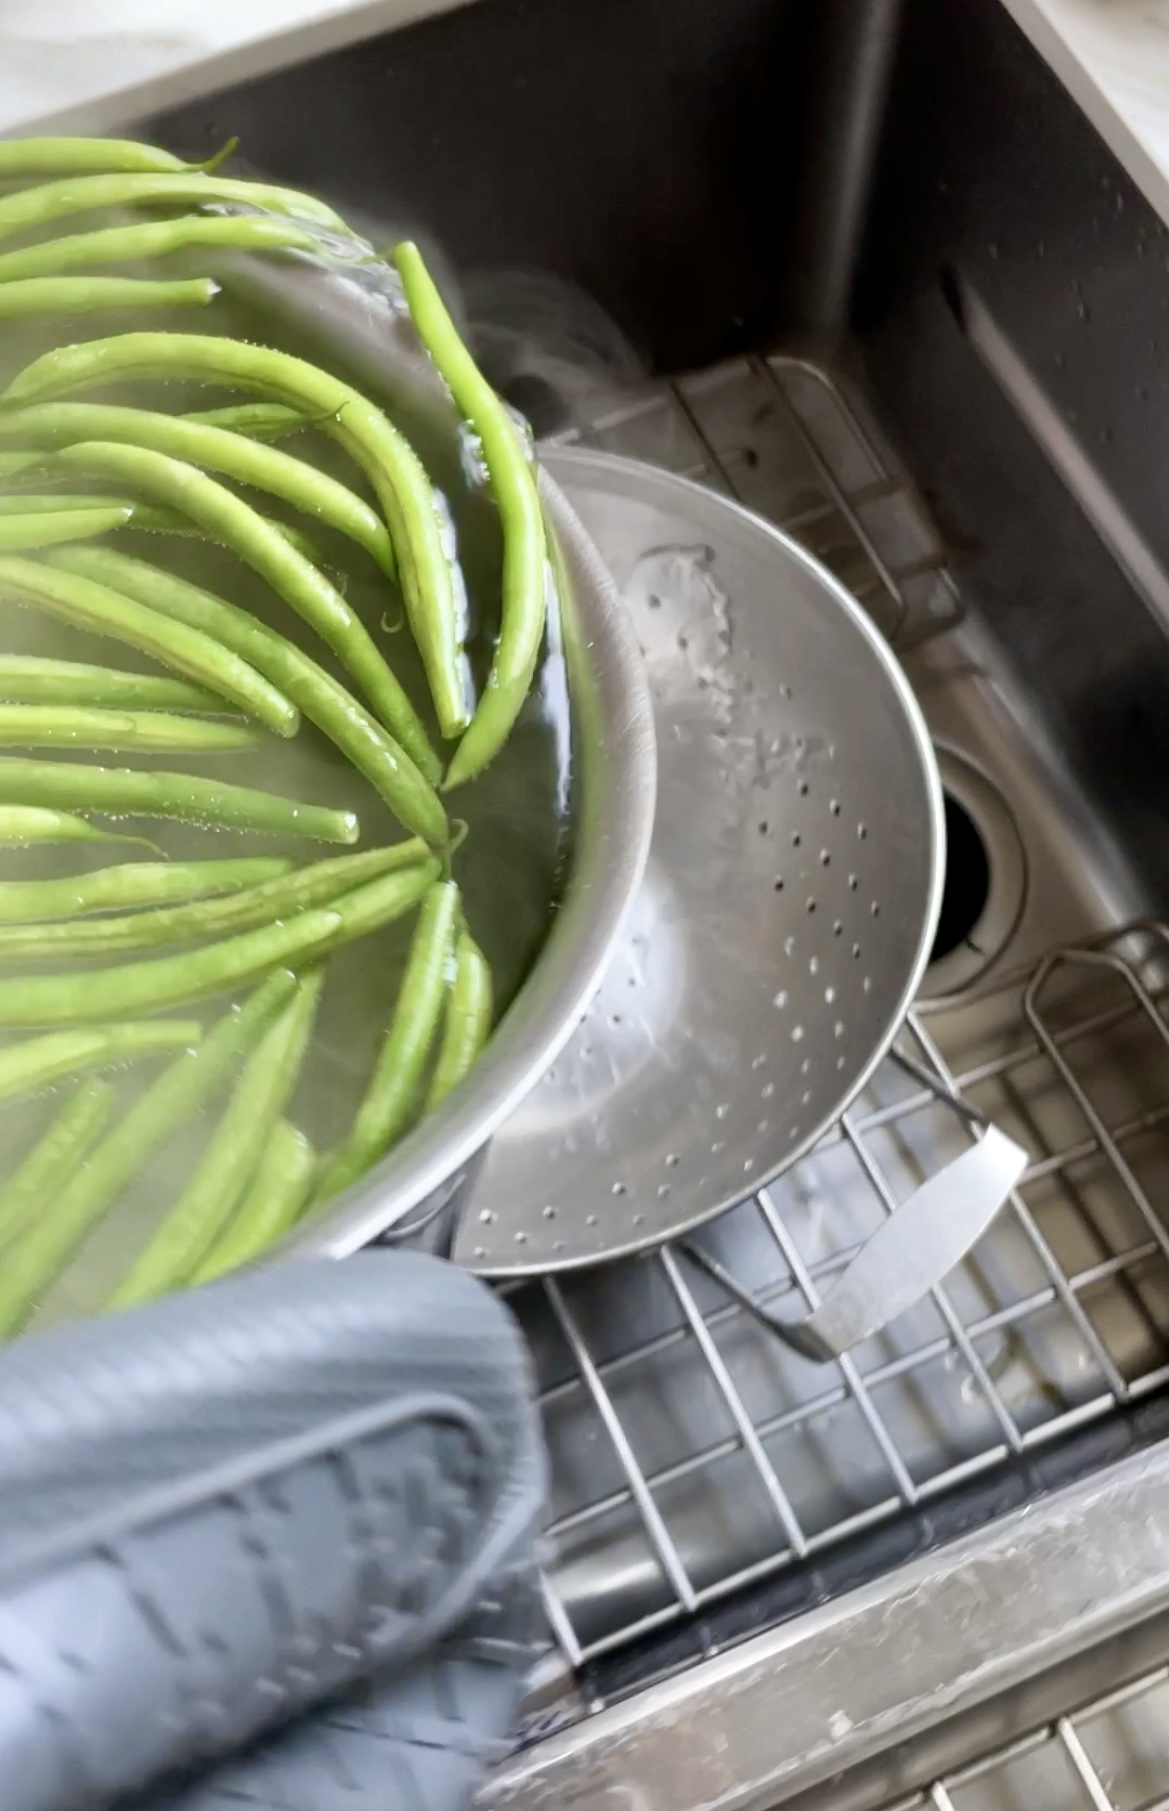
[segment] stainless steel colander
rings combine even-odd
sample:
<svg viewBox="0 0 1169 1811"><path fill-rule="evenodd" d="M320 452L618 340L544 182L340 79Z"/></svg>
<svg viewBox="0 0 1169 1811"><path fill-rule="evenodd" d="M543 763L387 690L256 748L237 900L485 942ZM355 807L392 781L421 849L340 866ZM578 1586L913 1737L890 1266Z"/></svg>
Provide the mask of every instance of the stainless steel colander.
<svg viewBox="0 0 1169 1811"><path fill-rule="evenodd" d="M608 455L573 451L545 458L614 575L641 641L653 699L659 754L658 806L648 869L599 993L575 1037L493 1141L456 1238L456 1257L490 1275L553 1270L641 1250L707 1222L788 1166L838 1118L890 1045L920 981L934 934L944 861L941 792L925 725L896 661L859 607L825 570L782 533L723 497L665 472ZM833 1313L825 1345L851 1344L857 1331L938 1279L982 1229L1022 1167L1023 1153L993 1132L885 1225Z"/></svg>
<svg viewBox="0 0 1169 1811"><path fill-rule="evenodd" d="M783 535L723 498L651 468L595 454L545 456L545 503L564 543L577 595L566 619L581 786L571 883L549 944L469 1083L297 1236L299 1247L340 1256L375 1236L405 1233L450 1204L456 1260L492 1276L559 1269L644 1249L714 1218L798 1157L839 1115L884 1053L913 995L928 956L940 894L942 827L939 786L924 725L894 659L859 608L825 571ZM995 1213L1026 1160L1019 1148L990 1129L959 1161L920 1190L880 1229L813 1316L783 1335L819 1357L859 1340L944 1275ZM283 313L389 405L444 482L457 483L458 421L415 342L389 276L340 277L294 258L277 270L248 264L231 276L273 319ZM661 781L649 866L632 908L653 809L653 735L629 617L640 636L651 685ZM572 1027L602 969L601 990L580 1030Z"/></svg>

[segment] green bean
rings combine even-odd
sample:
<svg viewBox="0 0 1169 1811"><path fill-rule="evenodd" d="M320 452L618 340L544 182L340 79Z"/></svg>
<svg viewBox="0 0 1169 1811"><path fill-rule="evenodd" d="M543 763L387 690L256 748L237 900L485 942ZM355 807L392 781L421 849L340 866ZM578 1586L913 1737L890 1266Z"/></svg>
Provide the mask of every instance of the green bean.
<svg viewBox="0 0 1169 1811"><path fill-rule="evenodd" d="M455 972L447 999L442 1042L426 1099L426 1110L431 1110L464 1079L476 1060L490 1032L493 1007L493 988L489 965L471 935L464 931L458 935L455 947Z"/></svg>
<svg viewBox="0 0 1169 1811"><path fill-rule="evenodd" d="M126 520L134 513L135 505L134 500L95 493L52 492L38 493L18 490L0 494L0 518L82 511L106 512L116 509Z"/></svg>
<svg viewBox="0 0 1169 1811"><path fill-rule="evenodd" d="M62 878L0 882L0 924L38 922L73 918L90 912L126 909L209 897L259 885L288 874L294 866L288 859L274 857L130 863Z"/></svg>
<svg viewBox="0 0 1169 1811"><path fill-rule="evenodd" d="M238 710L210 692L169 676L143 674L55 658L0 653L0 699L10 703L73 704L96 708L155 709L212 713Z"/></svg>
<svg viewBox="0 0 1169 1811"><path fill-rule="evenodd" d="M0 1270L0 1335L16 1332L77 1247L143 1167L149 1158L225 1084L238 1058L250 1050L297 985L291 972L276 972L240 1006L232 1007L193 1050L186 1051L167 1067L107 1135L57 1195L51 1207L11 1250Z"/></svg>
<svg viewBox="0 0 1169 1811"><path fill-rule="evenodd" d="M71 842L123 842L140 845L157 852L157 845L146 838L129 834L121 830L103 830L91 825L82 818L60 810L20 805L0 805L0 846L27 846L35 844Z"/></svg>
<svg viewBox="0 0 1169 1811"><path fill-rule="evenodd" d="M274 1128L250 1187L191 1279L195 1284L205 1283L238 1268L261 1255L293 1225L306 1205L315 1169L316 1155L309 1138L283 1119Z"/></svg>
<svg viewBox="0 0 1169 1811"><path fill-rule="evenodd" d="M55 492L37 493L17 489L0 494L0 516L43 514L52 515L63 511L98 510L123 512L125 519L114 526L195 538L217 538L178 509L145 503L141 499L100 493ZM311 536L294 526L257 514L257 520L305 559L319 559L319 549ZM40 451L34 456L41 478L53 476L44 467L57 456Z"/></svg>
<svg viewBox="0 0 1169 1811"><path fill-rule="evenodd" d="M0 321L54 314L79 314L106 310L208 306L220 292L220 286L210 278L166 280L107 277L50 277L23 279L0 283Z"/></svg>
<svg viewBox="0 0 1169 1811"><path fill-rule="evenodd" d="M295 1085L314 1021L324 975L318 971L301 979L294 994L255 1049L186 1189L114 1292L107 1306L118 1309L157 1297L181 1285L207 1255L259 1165Z"/></svg>
<svg viewBox="0 0 1169 1811"><path fill-rule="evenodd" d="M174 173L116 173L69 177L0 197L0 238L44 226L57 219L87 211L153 206L172 207L236 202L253 209L314 221L347 232L344 220L317 198L271 185L198 174Z"/></svg>
<svg viewBox="0 0 1169 1811"><path fill-rule="evenodd" d="M0 554L19 553L72 541L95 538L129 523L134 511L114 505L104 509L90 508L75 511L66 509L25 514L0 514Z"/></svg>
<svg viewBox="0 0 1169 1811"><path fill-rule="evenodd" d="M253 618L250 613L172 575L108 548L89 545L64 549L48 557L53 568L88 577L216 639L274 684L349 760L370 783L407 829L424 837L432 847L443 848L450 834L446 813L429 779L438 766L430 749L429 774L423 772L349 692L296 645Z"/></svg>
<svg viewBox="0 0 1169 1811"><path fill-rule="evenodd" d="M416 1107L425 1064L442 1016L448 969L460 907L459 891L454 881L436 882L426 894L412 941L395 1011L372 1075L347 1136L324 1162L315 1198L321 1201L343 1190L365 1173L383 1154L406 1127Z"/></svg>
<svg viewBox="0 0 1169 1811"><path fill-rule="evenodd" d="M126 529L163 533L194 539L216 539L176 509L147 504L135 499L131 504L131 518L125 525ZM321 564L321 550L311 535L293 525L265 516L259 516L265 527L307 560ZM119 497L119 503L128 501Z"/></svg>
<svg viewBox="0 0 1169 1811"><path fill-rule="evenodd" d="M202 1038L202 1027L198 1020L171 1021L157 1020L150 1023L106 1024L86 1030L71 1030L46 1034L0 1050L0 1102L28 1094L57 1081L92 1068L105 1067L164 1050L196 1046Z"/></svg>
<svg viewBox="0 0 1169 1811"><path fill-rule="evenodd" d="M305 430L314 424L299 410L277 403L259 402L224 406L216 409L189 412L182 418L190 422L214 426L261 439L274 438ZM0 275L3 262L0 257Z"/></svg>
<svg viewBox="0 0 1169 1811"><path fill-rule="evenodd" d="M67 136L27 137L0 143L0 180L28 176L77 175L83 173L187 173L212 170L235 150L238 140L232 139L210 159L200 163L189 163L160 148L135 141Z"/></svg>
<svg viewBox="0 0 1169 1811"><path fill-rule="evenodd" d="M232 216L187 216L171 220L120 225L56 238L0 254L0 283L59 275L95 264L124 263L147 260L204 247L260 251L275 249L320 250L319 235L281 219L252 214Z"/></svg>
<svg viewBox="0 0 1169 1811"><path fill-rule="evenodd" d="M173 532L196 533L186 520L173 511L158 510L135 499L99 493L57 492L36 492L18 489L0 493L0 525L12 518L26 522L33 517L44 517L51 521L63 514L71 516L116 517L111 521L102 521L89 527L92 534L103 534L130 525Z"/></svg>
<svg viewBox="0 0 1169 1811"><path fill-rule="evenodd" d="M113 1109L114 1091L108 1082L92 1076L74 1092L43 1135L0 1191L0 1243L8 1243L21 1234L29 1223L51 1210L53 1199L69 1179L103 1131Z"/></svg>
<svg viewBox="0 0 1169 1811"><path fill-rule="evenodd" d="M0 478L8 478L37 465L41 462L42 455L35 452L0 452Z"/></svg>
<svg viewBox="0 0 1169 1811"><path fill-rule="evenodd" d="M507 739L530 689L543 637L546 606L547 561L543 517L534 475L510 415L463 345L415 244L404 242L392 253L415 327L433 363L480 442L489 482L498 508L503 539L501 624L490 673L473 719L451 761L445 786L449 789L473 777L491 761Z"/></svg>
<svg viewBox="0 0 1169 1811"><path fill-rule="evenodd" d="M257 746L258 737L242 723L209 722L193 717L146 711L131 712L73 706L0 704L0 747L15 746L30 748L64 746L98 750L215 753Z"/></svg>
<svg viewBox="0 0 1169 1811"><path fill-rule="evenodd" d="M439 872L437 861L427 861L367 883L324 907L300 913L293 922L272 924L193 950L145 962L103 969L88 975L80 987L76 973L30 976L0 981L0 1026L37 1029L129 1017L192 1002L249 982L281 965L310 963L404 914L416 903Z"/></svg>
<svg viewBox="0 0 1169 1811"><path fill-rule="evenodd" d="M426 845L416 838L409 842L316 863L275 879L219 897L82 922L0 925L0 961L104 955L217 937L271 924L329 903L380 875L409 867L427 857Z"/></svg>
<svg viewBox="0 0 1169 1811"><path fill-rule="evenodd" d="M22 404L122 378L183 378L238 385L300 410L337 440L369 477L385 516L396 553L410 626L423 658L442 735L458 736L469 722L463 679L462 629L442 516L427 474L407 441L376 406L346 383L291 355L223 338L185 334L133 333L57 349L31 362L8 387L2 400Z"/></svg>
<svg viewBox="0 0 1169 1811"><path fill-rule="evenodd" d="M311 465L235 432L152 411L116 406L66 402L36 406L0 417L0 438L52 446L77 441L123 442L174 457L208 471L221 472L245 484L278 497L363 546L391 579L397 570L388 532L374 510L350 490ZM0 312L6 290L0 285Z"/></svg>
<svg viewBox="0 0 1169 1811"><path fill-rule="evenodd" d="M176 622L87 578L15 556L0 557L0 590L68 623L127 643L232 701L279 736L294 736L299 724L299 711L266 678L210 637Z"/></svg>
<svg viewBox="0 0 1169 1811"><path fill-rule="evenodd" d="M215 538L179 509L145 503L139 498L106 493L65 491L35 492L17 488L0 494L0 517L88 510L105 511L117 508L127 519L121 525L195 538ZM307 557L311 557L317 550L311 536L293 526L267 517L260 517L266 526ZM39 479L51 479L54 474L48 468L56 456L42 450L31 456L40 468L36 475ZM34 476L25 465L27 476Z"/></svg>
<svg viewBox="0 0 1169 1811"><path fill-rule="evenodd" d="M412 705L358 615L325 576L245 501L191 464L141 446L89 440L63 448L53 455L54 463L116 479L185 514L204 531L226 542L327 644L364 689L388 728L403 743L426 735Z"/></svg>
<svg viewBox="0 0 1169 1811"><path fill-rule="evenodd" d="M126 769L0 756L0 803L48 806L52 809L90 811L102 815L171 818L213 828L236 828L303 836L314 840L347 844L358 841L359 825L355 813L302 803L272 793L180 773Z"/></svg>

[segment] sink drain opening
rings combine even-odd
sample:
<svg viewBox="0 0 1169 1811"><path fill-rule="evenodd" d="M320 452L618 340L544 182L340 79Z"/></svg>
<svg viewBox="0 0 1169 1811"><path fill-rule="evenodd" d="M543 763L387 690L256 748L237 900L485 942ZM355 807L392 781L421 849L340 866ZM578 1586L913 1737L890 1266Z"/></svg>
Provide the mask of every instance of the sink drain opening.
<svg viewBox="0 0 1169 1811"><path fill-rule="evenodd" d="M985 909L990 890L991 870L986 844L972 814L948 791L944 796L946 863L941 908L930 960L936 962L969 941Z"/></svg>
<svg viewBox="0 0 1169 1811"><path fill-rule="evenodd" d="M946 863L939 919L922 992L924 998L935 1000L956 996L973 984L1007 951L1022 912L1026 891L1026 861L1014 816L1001 792L977 767L951 749L936 749L943 794L946 847Z"/></svg>

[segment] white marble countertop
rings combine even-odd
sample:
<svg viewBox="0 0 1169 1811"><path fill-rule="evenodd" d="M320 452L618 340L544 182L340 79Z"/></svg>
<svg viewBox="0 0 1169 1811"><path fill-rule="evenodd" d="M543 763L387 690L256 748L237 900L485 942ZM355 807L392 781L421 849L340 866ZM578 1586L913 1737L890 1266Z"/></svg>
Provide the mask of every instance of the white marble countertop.
<svg viewBox="0 0 1169 1811"><path fill-rule="evenodd" d="M150 111L462 4L467 0L0 0L0 136L57 126L73 130L109 130ZM1069 89L1164 219L1169 220L1169 0L1002 0Z"/></svg>
<svg viewBox="0 0 1169 1811"><path fill-rule="evenodd" d="M57 127L76 131L109 131L146 113L453 8L467 0L0 0L0 137Z"/></svg>
<svg viewBox="0 0 1169 1811"><path fill-rule="evenodd" d="M1169 223L1169 0L1003 0L1010 13L1062 80L1161 217Z"/></svg>

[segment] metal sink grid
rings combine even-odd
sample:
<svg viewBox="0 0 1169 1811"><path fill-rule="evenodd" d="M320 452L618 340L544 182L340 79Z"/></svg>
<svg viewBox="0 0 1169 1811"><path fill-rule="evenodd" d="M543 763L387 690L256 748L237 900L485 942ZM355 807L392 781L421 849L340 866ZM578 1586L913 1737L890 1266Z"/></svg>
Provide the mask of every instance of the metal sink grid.
<svg viewBox="0 0 1169 1811"><path fill-rule="evenodd" d="M809 1307L877 1221L972 1138L971 1114L984 1114L1027 1147L1033 1160L1006 1211L945 1287L837 1365L817 1366L786 1349L681 1246L564 1281L521 1283L508 1291L534 1352L553 1471L544 1596L558 1652L549 1656L548 1680L584 1673L590 1709L607 1696L588 1666L672 1626L697 1625L696 1654L715 1638L701 1626L714 1607L785 1571L818 1564L868 1530L903 1519L1148 1396L1169 1378L1169 1239L1154 1206L1169 1183L1168 933L1141 919L1143 900L1107 867L1090 825L1054 830L1053 779L1006 728L992 655L967 629L942 545L914 488L855 399L827 370L798 356L745 360L622 398L561 439L650 459L728 491L802 540L854 590L903 656L943 755L943 772L972 770L998 808L984 818L992 870L1022 862L998 950L973 951L983 975L950 997L921 999L867 1091L810 1155L703 1235L703 1247L771 1307Z"/></svg>

